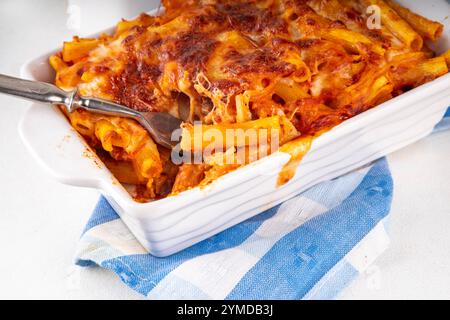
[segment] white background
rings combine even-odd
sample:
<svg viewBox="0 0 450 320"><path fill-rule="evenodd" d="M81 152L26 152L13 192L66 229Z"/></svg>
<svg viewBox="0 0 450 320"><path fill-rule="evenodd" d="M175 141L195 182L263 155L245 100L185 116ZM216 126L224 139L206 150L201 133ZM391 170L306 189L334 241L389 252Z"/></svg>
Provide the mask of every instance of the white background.
<svg viewBox="0 0 450 320"><path fill-rule="evenodd" d="M119 299L127 298L140 299L139 295L128 288L112 273L96 268L83 269L73 266L73 257L79 236L98 198L97 191L66 186L51 180L28 154L19 138L17 129L18 123L28 103L23 101L0 95L0 233L0 298ZM391 298L395 299L414 298L450 298L450 131L433 135L388 157L395 184L395 192L391 215L391 246L366 273L342 293L341 298L350 299ZM19 75L20 66L27 60L58 46L74 34L84 34L111 26L122 17L131 17L142 11L153 8L158 1L144 0L99 0L95 1L71 0L67 1L57 0L34 1L28 0L0 0L0 73ZM67 29L67 7L80 4L82 21L79 31Z"/></svg>

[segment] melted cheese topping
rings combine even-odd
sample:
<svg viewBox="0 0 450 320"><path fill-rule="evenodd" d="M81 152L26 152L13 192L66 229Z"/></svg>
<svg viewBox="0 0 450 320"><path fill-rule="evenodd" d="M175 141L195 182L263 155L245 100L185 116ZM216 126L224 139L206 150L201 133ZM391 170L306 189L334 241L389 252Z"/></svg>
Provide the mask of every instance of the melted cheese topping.
<svg viewBox="0 0 450 320"><path fill-rule="evenodd" d="M190 0L186 1L166 0L163 4L167 10L160 16L141 15L137 20L119 22L115 34L102 36L98 39L78 39L65 43L63 52L52 57L50 61L57 72L56 84L63 89L78 88L81 94L108 99L137 110L168 112L189 122L199 120L208 125L236 124L277 116L289 122L296 132L289 135L289 140L301 135L298 143L291 142L281 149L293 155L289 168L279 179L283 184L293 176L292 163L299 163L312 138L347 119L403 92L448 72L444 58L431 60L433 53L422 45L422 38L414 29L382 1L350 0L261 0L239 1ZM164 180L175 184L173 190L178 192L202 183L201 177L209 181L234 168L216 168L207 164L180 169L182 177L197 169L195 183L186 183L181 176L175 179L171 168L171 177ZM151 190L145 197L158 197L154 184L165 174L158 157L154 157L155 169L147 168L147 175L140 172L143 160L134 155L142 150L126 150L127 158L133 160L139 181L144 181ZM384 23L380 29L368 29L366 7L375 2L381 6ZM85 123L78 129L95 142L105 144L95 132L104 132ZM99 121L95 116L85 121L87 116L69 115L73 122ZM110 146L113 158L122 146ZM147 150L159 151L152 144Z"/></svg>

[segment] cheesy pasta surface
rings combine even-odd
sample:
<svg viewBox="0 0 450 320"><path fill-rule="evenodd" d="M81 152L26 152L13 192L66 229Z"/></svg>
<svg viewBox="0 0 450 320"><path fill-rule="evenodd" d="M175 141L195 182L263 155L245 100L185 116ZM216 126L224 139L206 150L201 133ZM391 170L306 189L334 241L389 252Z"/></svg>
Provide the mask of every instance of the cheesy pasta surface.
<svg viewBox="0 0 450 320"><path fill-rule="evenodd" d="M194 132L197 120L207 127L223 131L230 128L277 129L282 150L291 153L292 161L280 178L280 184L287 182L295 171L292 164L299 161L307 150L313 138L346 120L404 92L434 79L448 72L449 53L437 57L426 45L426 40L436 40L442 32L442 25L418 15L392 1L372 0L224 0L164 0L164 13L154 16L142 14L135 20L119 22L113 35L101 35L98 39L82 39L77 37L65 43L62 51L49 59L56 72L55 84L65 90L79 89L79 94L107 99L143 112L167 112L184 120L181 148L186 152L193 151L196 140L201 150L208 142L204 135L197 137ZM199 163L176 165L171 161L170 151L156 145L146 131L133 120L96 114L81 110L66 115L74 127L98 153L105 163L121 182L138 186L133 196L140 202L156 199L209 183L221 176L253 160L249 158L231 165L216 161L221 153L230 155L250 146L246 142L215 146L215 154ZM381 25L374 28L368 22L371 17L366 9L371 6L378 6ZM275 152L277 148L269 147L267 153Z"/></svg>

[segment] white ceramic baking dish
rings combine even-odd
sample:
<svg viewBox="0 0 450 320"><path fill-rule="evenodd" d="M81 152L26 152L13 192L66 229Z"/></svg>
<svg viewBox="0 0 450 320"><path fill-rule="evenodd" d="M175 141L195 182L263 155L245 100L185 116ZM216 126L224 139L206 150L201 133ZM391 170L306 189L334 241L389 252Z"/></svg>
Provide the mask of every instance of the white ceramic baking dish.
<svg viewBox="0 0 450 320"><path fill-rule="evenodd" d="M353 118L338 126L314 141L310 151L303 160L294 178L283 187L276 187L277 174L290 157L287 153L278 152L220 178L205 189L198 188L184 192L176 196L144 204L135 202L73 129L58 109L33 103L20 124L20 132L24 142L35 157L57 180L68 184L99 189L144 247L153 255L162 257L175 253L274 206L320 182L334 178L414 142L430 133L437 122L441 119L450 103L450 73ZM450 6L445 0L430 1L402 1L416 11L446 24L445 36L434 47L439 53L450 47L449 19L444 18L450 13ZM47 64L49 53L24 65L22 72L22 77L44 81L52 81L53 74Z"/></svg>

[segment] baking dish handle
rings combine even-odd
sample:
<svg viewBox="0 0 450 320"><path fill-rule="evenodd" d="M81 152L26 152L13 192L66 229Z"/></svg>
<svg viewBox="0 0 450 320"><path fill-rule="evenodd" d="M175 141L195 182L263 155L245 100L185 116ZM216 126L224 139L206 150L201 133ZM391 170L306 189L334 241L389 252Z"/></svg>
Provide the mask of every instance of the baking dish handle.
<svg viewBox="0 0 450 320"><path fill-rule="evenodd" d="M98 188L102 189L101 182L105 180L105 175L112 177L111 173L105 168L103 164L89 147L83 143L78 134L70 125L58 108L35 103L26 111L19 125L19 131L23 141L36 160L55 178L62 183L78 186L87 187ZM113 181L109 178L107 181Z"/></svg>

